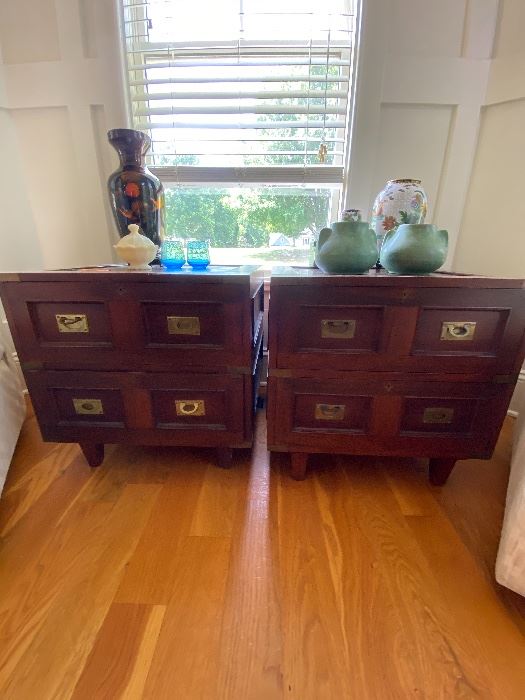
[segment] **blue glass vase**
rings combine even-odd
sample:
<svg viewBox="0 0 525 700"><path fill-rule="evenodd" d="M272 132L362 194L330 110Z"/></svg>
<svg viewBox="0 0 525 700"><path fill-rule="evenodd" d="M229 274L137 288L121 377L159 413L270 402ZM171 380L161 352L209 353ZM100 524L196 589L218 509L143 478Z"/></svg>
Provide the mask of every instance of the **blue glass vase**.
<svg viewBox="0 0 525 700"><path fill-rule="evenodd" d="M187 243L187 261L190 266L195 269L205 269L210 263L210 254L208 241L194 240L189 240Z"/></svg>
<svg viewBox="0 0 525 700"><path fill-rule="evenodd" d="M183 243L182 240L168 237L163 240L161 251L161 264L168 269L180 269L185 264L186 260Z"/></svg>

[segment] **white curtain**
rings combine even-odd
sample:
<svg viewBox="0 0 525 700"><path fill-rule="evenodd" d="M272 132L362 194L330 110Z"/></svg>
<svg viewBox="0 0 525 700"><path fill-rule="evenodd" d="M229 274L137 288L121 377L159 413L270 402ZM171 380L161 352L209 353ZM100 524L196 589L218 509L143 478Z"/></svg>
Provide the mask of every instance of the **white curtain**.
<svg viewBox="0 0 525 700"><path fill-rule="evenodd" d="M523 395L515 428L515 435L510 477L508 486L506 507L501 539L496 564L496 577L499 583L525 596L525 395Z"/></svg>
<svg viewBox="0 0 525 700"><path fill-rule="evenodd" d="M26 408L20 379L12 358L13 347L7 326L3 318L3 311L0 306L0 493L1 493L20 431L26 412Z"/></svg>

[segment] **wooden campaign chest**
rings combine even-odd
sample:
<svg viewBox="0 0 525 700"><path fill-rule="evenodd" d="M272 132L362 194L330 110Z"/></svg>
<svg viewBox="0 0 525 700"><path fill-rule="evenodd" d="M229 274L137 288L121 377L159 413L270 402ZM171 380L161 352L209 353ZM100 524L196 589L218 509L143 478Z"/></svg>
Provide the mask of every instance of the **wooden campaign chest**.
<svg viewBox="0 0 525 700"><path fill-rule="evenodd" d="M211 267L203 272L168 272L158 269L137 273L119 265L98 268L0 275L0 292L19 357L44 440L62 442L78 442L91 466L102 462L105 443L126 442L147 445L215 446L222 464L230 461L232 448L252 445L254 409L261 367L264 305L262 279L254 277L256 266Z"/></svg>
<svg viewBox="0 0 525 700"><path fill-rule="evenodd" d="M304 478L308 452L430 457L430 477L433 483L444 484L457 459L491 457L524 358L525 294L523 280L487 278L440 273L424 276L398 276L372 271L365 275L336 276L309 269L287 268L275 272L271 279L269 319L268 443L270 450L291 452L293 476Z"/></svg>

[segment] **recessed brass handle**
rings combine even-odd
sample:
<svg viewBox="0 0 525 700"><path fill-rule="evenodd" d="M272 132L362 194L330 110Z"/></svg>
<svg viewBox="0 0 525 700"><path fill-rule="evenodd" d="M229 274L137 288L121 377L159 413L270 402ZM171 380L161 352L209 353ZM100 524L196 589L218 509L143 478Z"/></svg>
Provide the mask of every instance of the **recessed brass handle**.
<svg viewBox="0 0 525 700"><path fill-rule="evenodd" d="M89 333L89 328L87 315L83 314L56 314L55 316L59 332L64 333Z"/></svg>
<svg viewBox="0 0 525 700"><path fill-rule="evenodd" d="M193 317L167 316L168 333L176 335L187 335L200 336L200 322L199 317Z"/></svg>
<svg viewBox="0 0 525 700"><path fill-rule="evenodd" d="M176 408L176 414L180 416L201 416L205 415L205 404L204 400L178 400L175 402Z"/></svg>
<svg viewBox="0 0 525 700"><path fill-rule="evenodd" d="M76 413L82 415L99 415L104 413L102 401L99 399L73 398L73 402L74 408Z"/></svg>
<svg viewBox="0 0 525 700"><path fill-rule="evenodd" d="M355 334L356 321L352 319L323 319L321 322L321 337L326 338L331 338L346 339L353 338Z"/></svg>
<svg viewBox="0 0 525 700"><path fill-rule="evenodd" d="M452 422L454 414L454 409L447 407L430 407L423 410L423 423L432 424L449 424Z"/></svg>
<svg viewBox="0 0 525 700"><path fill-rule="evenodd" d="M466 341L471 341L474 337L476 326L476 322L460 321L453 322L443 322L441 330L441 340Z"/></svg>
<svg viewBox="0 0 525 700"><path fill-rule="evenodd" d="M335 420L333 421L343 420L345 412L345 405L325 404L317 403L315 406L315 419L318 420Z"/></svg>

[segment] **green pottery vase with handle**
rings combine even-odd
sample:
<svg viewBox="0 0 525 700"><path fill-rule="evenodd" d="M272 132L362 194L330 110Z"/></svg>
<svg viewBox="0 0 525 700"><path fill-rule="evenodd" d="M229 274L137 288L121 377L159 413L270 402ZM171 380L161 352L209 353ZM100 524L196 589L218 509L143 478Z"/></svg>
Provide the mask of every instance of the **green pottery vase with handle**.
<svg viewBox="0 0 525 700"><path fill-rule="evenodd" d="M375 233L369 227L368 223L356 221L333 222L330 228L323 228L320 232L315 260L317 267L324 272L332 274L362 274L369 270L375 263L377 259L377 247Z"/></svg>
<svg viewBox="0 0 525 700"><path fill-rule="evenodd" d="M384 238L380 253L380 261L382 265L388 272L396 274L426 274L436 271L445 261L448 249L448 231L439 229L433 224L401 224L394 230L388 231Z"/></svg>

